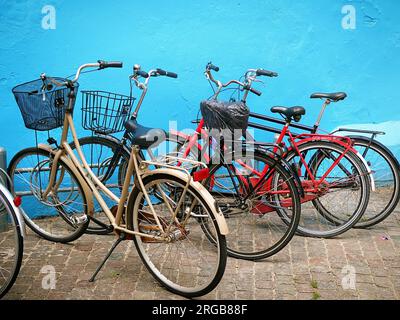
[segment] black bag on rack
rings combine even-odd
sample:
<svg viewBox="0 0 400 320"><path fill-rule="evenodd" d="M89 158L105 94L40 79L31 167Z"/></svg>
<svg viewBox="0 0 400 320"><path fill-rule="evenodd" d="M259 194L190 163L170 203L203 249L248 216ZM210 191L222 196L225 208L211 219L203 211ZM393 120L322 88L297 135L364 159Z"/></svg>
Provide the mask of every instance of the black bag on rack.
<svg viewBox="0 0 400 320"><path fill-rule="evenodd" d="M204 119L206 127L210 130L215 129L219 130L228 129L232 131L237 130L247 130L250 111L246 104L242 102L226 102L213 100L202 101L200 107L203 119Z"/></svg>

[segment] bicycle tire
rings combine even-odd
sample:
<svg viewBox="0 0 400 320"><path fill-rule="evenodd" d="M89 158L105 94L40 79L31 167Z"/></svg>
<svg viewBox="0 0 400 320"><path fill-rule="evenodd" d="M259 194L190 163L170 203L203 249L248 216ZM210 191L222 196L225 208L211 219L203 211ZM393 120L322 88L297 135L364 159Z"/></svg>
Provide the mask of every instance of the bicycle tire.
<svg viewBox="0 0 400 320"><path fill-rule="evenodd" d="M354 136L349 136L354 142L354 147L369 148L373 150L377 155L381 157L388 166L393 176L393 192L386 204L382 205L383 209L379 210L379 212L371 214L370 206L373 199L371 199L364 215L355 226L355 228L370 228L384 221L391 215L398 205L400 198L400 166L398 161L391 151L385 146L376 140L372 140L366 137ZM377 169L377 164L369 163L372 170ZM375 181L376 188L379 188L379 182ZM365 161L370 162L368 157L368 153ZM371 192L371 198L375 195ZM376 178L375 173L372 177ZM381 196L379 200L383 200Z"/></svg>
<svg viewBox="0 0 400 320"><path fill-rule="evenodd" d="M23 238L21 230L21 226L18 221L16 213L14 211L13 207L1 189L0 190L0 203L2 203L10 216L11 224L15 231L16 239L15 238L16 244L16 257L13 269L10 277L6 280L4 284L0 286L0 299L2 299L9 291L15 282L21 267L23 255L23 249L24 245ZM1 247L1 236L0 238L0 249Z"/></svg>
<svg viewBox="0 0 400 320"><path fill-rule="evenodd" d="M369 176L364 165L361 161L355 154L348 152L343 159L347 161L356 169L359 174L361 189L361 196L354 212L350 214L350 218L344 223L329 230L316 230L320 227L316 226L312 229L307 228L303 225L302 221L306 221L306 218L299 223L298 233L304 236L320 238L334 238L344 233L353 227L360 220L366 209L368 204L370 191L370 181ZM312 150L319 150L323 149L342 154L345 149L336 143L320 141L311 141L298 146L299 152L309 153ZM328 210L321 202L325 195L323 195L311 201L314 207L322 217L332 224L338 224L337 216ZM297 151L291 151L284 157L289 163L294 157L298 156ZM336 204L335 208L339 210L342 207ZM342 223L345 220L341 220Z"/></svg>
<svg viewBox="0 0 400 320"><path fill-rule="evenodd" d="M202 270L198 271L196 266L196 274L188 274L186 278L184 272L191 268L187 265L193 262L197 259L207 258L211 255L209 250L202 254L192 251L187 254L194 259L183 262L180 260L186 255L176 254L175 259L164 259L162 263L158 261L165 255L158 251L158 246L155 257L159 263L158 264L150 258L146 251L145 247L150 248L151 244L147 246L140 236L133 236L133 240L138 251L140 257L147 269L157 281L169 291L185 297L192 298L202 296L212 291L220 282L224 273L227 261L226 242L225 236L221 234L213 212L196 188L189 186L188 193L196 198L206 211L215 228L216 243L209 243L207 246L207 241L200 240L202 249L207 248L216 254L216 267L213 271L209 280L204 284L199 285L198 282L205 278L205 274L202 274ZM134 188L128 200L127 213L127 225L130 230L136 231L140 231L140 223L144 220L140 216L139 212L144 205L145 201L142 197L143 193L139 188ZM143 178L143 183L146 190L154 185L160 185L160 181L166 181L167 188L176 183L181 186L185 186L187 181L172 175L161 173L157 173ZM177 282L180 280L185 280L191 282L193 277L197 279L193 282L200 287L188 288ZM158 269L173 270L171 277L179 276L175 282L165 275ZM206 263L200 262L199 268L206 270L210 267L210 262ZM195 221L187 235L193 235L195 227L200 224ZM185 243L185 238L178 240L181 249ZM200 238L195 237L187 243L190 245ZM170 267L164 266L169 261L177 266ZM181 266L184 271L176 270ZM186 234L185 232L181 232L181 236ZM160 221L164 218L159 216ZM160 211L156 210L158 216Z"/></svg>
<svg viewBox="0 0 400 320"><path fill-rule="evenodd" d="M227 248L229 256L239 259L253 261L262 260L273 256L285 248L296 233L301 214L301 205L299 193L293 177L278 161L265 153L260 151L256 151L252 153L247 152L247 157L256 161L260 161L276 172L274 177L282 177L290 196L286 196L286 199L292 199L292 215L290 219L286 217L277 219L283 223L275 226L271 227L270 223L265 222L264 228L257 229L257 223L253 228L255 234L253 244L259 248L262 246L255 239L262 232L266 232L267 238L272 239L272 229L279 229L285 224L287 228L282 235L278 236L276 241L271 241L268 248L259 249L253 252L238 250L239 244L244 243L249 236L248 233L237 236L237 244L235 249L230 245L231 239L235 236L233 232L234 228L230 227L230 219L226 218L230 232L227 236ZM226 163L213 166L210 170L210 177L221 167L226 166ZM268 219L275 211L264 214L261 218L257 217L257 213L248 213L246 214L253 215L262 220ZM275 201L278 207L280 200L274 195ZM210 182L210 178L206 180L206 184ZM242 227L246 224L243 220ZM266 198L267 191L264 195ZM262 202L258 200L254 202Z"/></svg>
<svg viewBox="0 0 400 320"><path fill-rule="evenodd" d="M49 241L64 243L68 243L76 240L84 234L89 223L87 208L86 204L84 207L86 217L86 221L77 227L71 225L65 218L63 213L57 210L57 214L63 219L65 223L73 227L74 231L67 235L57 236L45 230L44 230L31 219L28 214L24 214L24 220L30 229L43 238ZM15 187L19 184L15 182L16 176L16 172L17 166L24 158L32 155L41 156L44 158L51 158L51 154L50 152L34 147L22 150L13 157L8 167L8 173ZM65 162L60 159L59 162L65 170L66 169L71 177L77 185L80 194L83 198L83 204L87 203L86 196L78 180L73 172ZM62 205L57 209L64 210Z"/></svg>

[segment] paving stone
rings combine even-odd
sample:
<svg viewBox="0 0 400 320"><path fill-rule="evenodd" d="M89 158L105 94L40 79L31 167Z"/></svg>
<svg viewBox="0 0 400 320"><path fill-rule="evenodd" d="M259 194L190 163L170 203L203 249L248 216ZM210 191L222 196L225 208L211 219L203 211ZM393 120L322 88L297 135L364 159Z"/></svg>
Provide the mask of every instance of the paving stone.
<svg viewBox="0 0 400 320"><path fill-rule="evenodd" d="M352 230L334 239L313 239L295 236L289 245L280 253L263 261L254 262L237 260L229 258L223 279L216 289L201 299L231 300L236 299L255 300L293 300L312 300L314 292L319 294L321 300L343 299L348 300L358 299L365 300L385 299L390 300L400 300L400 207L383 223L368 230ZM96 300L131 300L153 300L164 299L179 300L184 299L167 291L147 272L132 242L123 243L115 252L99 274L94 283L87 282L108 251L114 241L114 236L101 236L85 235L73 243L68 245L44 241L28 230L24 246L24 259L18 279L13 287L4 299L9 300L31 299L36 300ZM43 290L42 281L47 274L42 272L42 268L49 265L55 267L56 285L55 290ZM355 290L343 290L342 281L348 274L347 266L355 267ZM381 240L383 235L390 236L388 241ZM312 280L316 280L317 288L313 288Z"/></svg>

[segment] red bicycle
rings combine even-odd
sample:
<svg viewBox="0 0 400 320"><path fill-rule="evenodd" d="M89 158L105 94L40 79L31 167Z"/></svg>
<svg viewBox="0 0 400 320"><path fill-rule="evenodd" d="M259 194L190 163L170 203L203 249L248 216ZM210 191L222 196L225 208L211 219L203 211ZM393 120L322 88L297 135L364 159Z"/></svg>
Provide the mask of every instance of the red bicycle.
<svg viewBox="0 0 400 320"><path fill-rule="evenodd" d="M271 210L271 206L263 204L261 200L249 207L246 202L251 196L246 191L246 180L251 182L251 186L256 190L271 190L281 179L276 174L272 180L264 178L270 167L267 160L272 154L280 154L296 173L298 177L297 181L301 196L302 208L302 214L298 229L299 234L307 236L326 238L338 236L353 227L363 215L368 204L370 192L370 185L369 172L365 164L358 156L350 138L340 136L316 134L305 134L295 135L291 133L290 128L293 121L299 122L306 113L304 107L275 107L270 110L284 117L285 124L276 141L271 154L260 152L260 144L255 144L254 159L250 162L237 159L229 166L223 164L211 165L211 176L208 187L214 196L219 199L219 203L228 203L227 208L232 209L232 202L241 210L252 214L256 213L260 216L264 216L272 211L276 211L281 218L285 218L289 216L285 208L281 207ZM206 120L202 119L193 135L187 135L180 132L170 132L168 141L177 143L176 153L183 157L197 157L201 155L203 161L212 161L212 157L203 151L209 149ZM259 76L275 77L276 73L264 70L249 70L246 74L244 83L234 80L224 84L214 78L211 72L220 70L212 64L208 64L205 73L208 79L217 85L217 90L212 98L216 100L222 90L233 84L239 85L244 91L242 102L246 103L248 92L262 95L250 85ZM251 176L242 176L243 169ZM284 196L285 190L281 187L280 192ZM230 226L231 234L236 229ZM237 223L238 227L243 224Z"/></svg>

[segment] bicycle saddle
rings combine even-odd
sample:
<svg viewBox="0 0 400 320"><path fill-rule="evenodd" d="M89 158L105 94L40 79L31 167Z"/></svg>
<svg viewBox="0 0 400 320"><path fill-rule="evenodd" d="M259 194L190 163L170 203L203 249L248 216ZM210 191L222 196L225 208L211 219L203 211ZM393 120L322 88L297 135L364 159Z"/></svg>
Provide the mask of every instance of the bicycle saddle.
<svg viewBox="0 0 400 320"><path fill-rule="evenodd" d="M138 146L143 149L147 149L152 146L152 147L156 147L166 139L166 132L162 129L152 128L148 128L138 124L136 120L130 120L125 123L125 127L128 132L132 134L132 144Z"/></svg>
<svg viewBox="0 0 400 320"><path fill-rule="evenodd" d="M302 116L306 114L306 110L302 107L300 106L290 107L276 106L272 108L271 107L271 112L274 113L278 113L283 115L288 119L292 119L293 117L295 121L300 121L301 117Z"/></svg>
<svg viewBox="0 0 400 320"><path fill-rule="evenodd" d="M315 93L310 96L311 99L315 99L320 98L328 99L334 102L337 102L343 100L347 97L347 94L343 92L338 92L336 93Z"/></svg>

